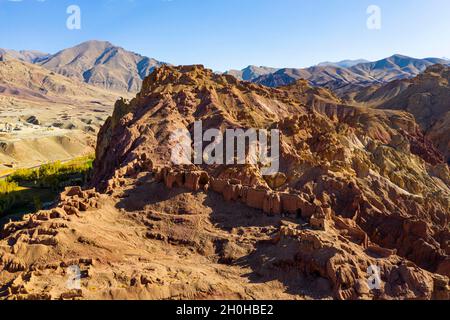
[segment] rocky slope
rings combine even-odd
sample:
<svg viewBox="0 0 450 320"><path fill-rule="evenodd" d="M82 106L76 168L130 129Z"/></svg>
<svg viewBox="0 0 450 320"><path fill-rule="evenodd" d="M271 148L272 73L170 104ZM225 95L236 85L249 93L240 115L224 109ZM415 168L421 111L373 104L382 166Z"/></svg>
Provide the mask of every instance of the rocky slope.
<svg viewBox="0 0 450 320"><path fill-rule="evenodd" d="M442 65L435 65L430 67L422 74L413 79L405 80L395 81L383 86L376 86L367 88L351 95L347 95L345 99L351 102L373 108L384 109L403 110L413 114L418 123L428 139L430 139L445 156L448 162L450 159L450 107L449 103L450 99L450 67L446 67Z"/></svg>
<svg viewBox="0 0 450 320"><path fill-rule="evenodd" d="M0 67L0 78L1 94L5 96L8 95L23 99L54 102L69 101L73 102L78 99L77 103L82 103L82 101L96 100L108 103L117 99L120 95L88 85L70 78L57 74L37 65L18 60L8 55L1 56Z"/></svg>
<svg viewBox="0 0 450 320"><path fill-rule="evenodd" d="M60 75L36 65L17 60L8 55L3 55L0 62L0 177L4 170L10 169L11 165L18 167L31 167L51 161L66 160L92 152L95 145L95 136L103 122L112 112L111 105L118 99L119 95Z"/></svg>
<svg viewBox="0 0 450 320"><path fill-rule="evenodd" d="M433 58L418 59L400 55L393 55L391 57L374 62L359 64L351 67L352 72L372 78L376 79L381 82L390 82L394 80L411 78L416 76L425 71L427 67L437 64L449 64L448 60Z"/></svg>
<svg viewBox="0 0 450 320"><path fill-rule="evenodd" d="M34 50L25 50L15 51L17 50L4 49L0 48L0 56L2 56L6 55L14 59L30 63L37 63L41 60L47 58L50 54Z"/></svg>
<svg viewBox="0 0 450 320"><path fill-rule="evenodd" d="M81 81L106 89L121 92L135 92L139 91L142 81L154 68L162 65L163 63L151 58L145 57L135 53L127 51L108 42L100 41L88 41L71 48L66 49L38 61L39 65L68 77L74 78Z"/></svg>
<svg viewBox="0 0 450 320"><path fill-rule="evenodd" d="M0 237L0 296L7 298L151 298L181 299L185 298L292 299L331 298L340 299L450 299L449 262L450 175L448 166L439 159L440 154L424 136L411 115L403 111L377 110L348 106L326 89L313 88L304 81L276 89L239 81L229 75L217 75L201 66L165 67L156 70L144 81L142 90L135 99L117 101L114 113L100 131L92 186L102 193L69 188L62 196L58 208L24 217L23 221L6 224ZM281 132L280 173L262 177L260 165L215 166L199 165L174 166L170 160L174 143L169 137L176 129L185 128L192 132L195 120L202 120L204 128L278 128ZM78 265L82 272L82 288L74 290L67 289L67 266ZM368 268L379 265L381 276L380 288L371 291L368 285Z"/></svg>

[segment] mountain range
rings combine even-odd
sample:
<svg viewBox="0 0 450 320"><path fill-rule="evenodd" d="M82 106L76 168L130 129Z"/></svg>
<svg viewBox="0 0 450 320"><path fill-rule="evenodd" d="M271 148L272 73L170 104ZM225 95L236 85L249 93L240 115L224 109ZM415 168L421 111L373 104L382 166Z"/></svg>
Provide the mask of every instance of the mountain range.
<svg viewBox="0 0 450 320"><path fill-rule="evenodd" d="M359 64L365 63L369 63L370 61L363 59L358 59L354 60L344 60L337 62L323 62L318 64L318 66L331 66L345 68L349 68Z"/></svg>
<svg viewBox="0 0 450 320"><path fill-rule="evenodd" d="M22 61L32 63L38 63L40 60L45 58L49 56L49 54L38 51L30 50L23 50L19 51L7 49L4 49L0 48L0 56L6 56Z"/></svg>
<svg viewBox="0 0 450 320"><path fill-rule="evenodd" d="M400 55L394 55L388 58L373 62L365 62L357 64L347 68L332 64L328 65L320 65L302 69L289 68L281 69L273 73L262 75L254 79L253 82L273 87L284 86L293 83L297 80L302 79L308 80L312 85L325 87L340 92L348 90L354 87L363 87L378 83L382 84L395 80L412 78L425 71L427 67L436 64L441 64L448 65L450 61L444 59L434 58L418 59Z"/></svg>
<svg viewBox="0 0 450 320"><path fill-rule="evenodd" d="M119 92L137 93L140 89L143 79L151 73L155 68L167 63L132 52L126 50L109 42L92 40L85 42L71 48L65 49L55 54L51 54L34 51L19 51L0 49L0 55L7 55L16 59L36 64L63 75L106 89ZM394 55L388 58L373 62L361 59L355 60L345 60L338 62L324 62L308 68L277 68L251 65L241 70L230 70L223 73L235 77L239 80L249 81L272 87L284 86L295 82L300 79L308 80L311 85L324 87L334 90L338 94L345 94L349 91L376 84L383 84L395 80L412 78L423 72L428 67L435 64L450 64L450 60L435 58L418 59L400 55Z"/></svg>
<svg viewBox="0 0 450 320"><path fill-rule="evenodd" d="M66 102L76 100L80 101L85 100L90 101L94 100L103 101L107 101L108 104L113 102L117 99L119 95L110 92L58 74L38 65L29 63L22 60L10 59L3 59L0 63L0 93L4 96L9 96L16 99L38 101L45 101L53 103L58 102Z"/></svg>
<svg viewBox="0 0 450 320"><path fill-rule="evenodd" d="M259 77L265 75L272 74L278 71L280 69L275 68L260 66L252 66L252 65L240 70L230 70L225 72L224 74L232 75L233 76L240 80L249 81L253 81Z"/></svg>
<svg viewBox="0 0 450 320"><path fill-rule="evenodd" d="M439 65L434 65L427 68L425 72L412 79L406 79L394 81L384 85L375 85L364 88L358 92L344 97L348 103L373 108L389 110L400 110L405 111L413 115L428 139L440 150L450 165L450 110L449 106L450 96L450 68Z"/></svg>
<svg viewBox="0 0 450 320"><path fill-rule="evenodd" d="M60 51L55 54L48 54L35 51L17 51L4 49L0 49L0 55L5 55L23 61L33 63L60 74L105 89L118 92L136 92L140 89L143 79L152 72L154 68L160 66L165 63L129 51L105 41L87 41L71 48L65 49Z"/></svg>
<svg viewBox="0 0 450 320"><path fill-rule="evenodd" d="M163 63L151 58L145 57L122 48L103 41L89 41L73 47L63 50L53 55L49 55L44 59L39 59L38 64L46 68L66 76L77 79L96 86L115 91L122 91L135 92L139 90L143 80L154 68L162 65Z"/></svg>

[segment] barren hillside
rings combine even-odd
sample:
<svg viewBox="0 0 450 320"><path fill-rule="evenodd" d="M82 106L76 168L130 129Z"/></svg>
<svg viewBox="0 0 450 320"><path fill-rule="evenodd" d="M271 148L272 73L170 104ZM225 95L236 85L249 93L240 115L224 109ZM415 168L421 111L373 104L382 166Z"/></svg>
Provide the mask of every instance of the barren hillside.
<svg viewBox="0 0 450 320"><path fill-rule="evenodd" d="M8 166L24 167L33 166L50 161L65 160L94 151L96 132L112 112L112 105L121 95L112 93L57 74L39 66L17 60L6 54L0 63L0 172Z"/></svg>
<svg viewBox="0 0 450 320"><path fill-rule="evenodd" d="M135 99L117 101L113 115L101 129L97 145L97 157L91 186L97 190L66 189L57 208L24 217L23 221L6 224L0 236L0 298L80 299L97 298L113 299L130 298L157 299L328 299L449 299L450 205L450 172L440 153L424 136L413 116L407 112L347 106L327 90L314 88L302 80L290 86L275 89L240 81L231 76L218 75L201 66L164 67L155 70L143 83L143 88ZM250 128L280 129L280 173L264 177L260 165L172 165L171 154L174 144L170 137L174 130L184 128L193 133L194 121L202 121L204 129ZM81 268L81 288L71 290L67 285L69 265ZM382 282L376 291L368 287L368 269L374 265L380 268Z"/></svg>
<svg viewBox="0 0 450 320"><path fill-rule="evenodd" d="M355 103L369 107L381 109L403 110L412 114L425 133L426 137L432 141L445 156L448 162L450 159L450 107L449 103L450 95L450 68L442 65L435 65L430 67L422 74L413 79L405 80L395 81L383 86L379 86L369 87L345 98Z"/></svg>
<svg viewBox="0 0 450 320"><path fill-rule="evenodd" d="M129 92L134 93L139 91L143 80L154 68L162 65L163 63L151 58L145 57L129 51L105 41L89 41L80 44L74 47L65 49L55 54L38 61L39 65L63 75L105 89L118 92Z"/></svg>

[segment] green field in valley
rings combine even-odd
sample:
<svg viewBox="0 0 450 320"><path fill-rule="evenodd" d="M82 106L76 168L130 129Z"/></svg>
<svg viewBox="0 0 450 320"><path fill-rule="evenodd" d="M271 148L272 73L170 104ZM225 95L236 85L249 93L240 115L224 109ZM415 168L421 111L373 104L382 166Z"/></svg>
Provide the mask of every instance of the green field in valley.
<svg viewBox="0 0 450 320"><path fill-rule="evenodd" d="M67 186L78 185L82 185L86 183L91 173L94 157L92 156L86 156L63 163L58 162L46 164L38 168L30 169L19 169L13 172L7 177L0 180L0 217L18 215L35 212L43 208L56 200L60 192Z"/></svg>

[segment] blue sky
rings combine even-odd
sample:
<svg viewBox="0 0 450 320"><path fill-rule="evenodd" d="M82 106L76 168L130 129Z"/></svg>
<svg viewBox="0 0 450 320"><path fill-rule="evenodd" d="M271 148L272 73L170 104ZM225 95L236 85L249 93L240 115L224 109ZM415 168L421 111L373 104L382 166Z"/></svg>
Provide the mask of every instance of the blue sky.
<svg viewBox="0 0 450 320"><path fill-rule="evenodd" d="M0 47L14 49L34 49L52 53L90 39L106 40L135 52L175 64L189 64L200 63L216 70L239 69L251 64L279 67L305 67L324 61L361 58L376 60L397 53L418 57L450 57L450 1L444 0L214 0L0 0ZM70 30L66 29L67 7L74 4L81 8L81 30ZM369 30L365 24L369 16L365 10L373 4L381 8L381 30Z"/></svg>

